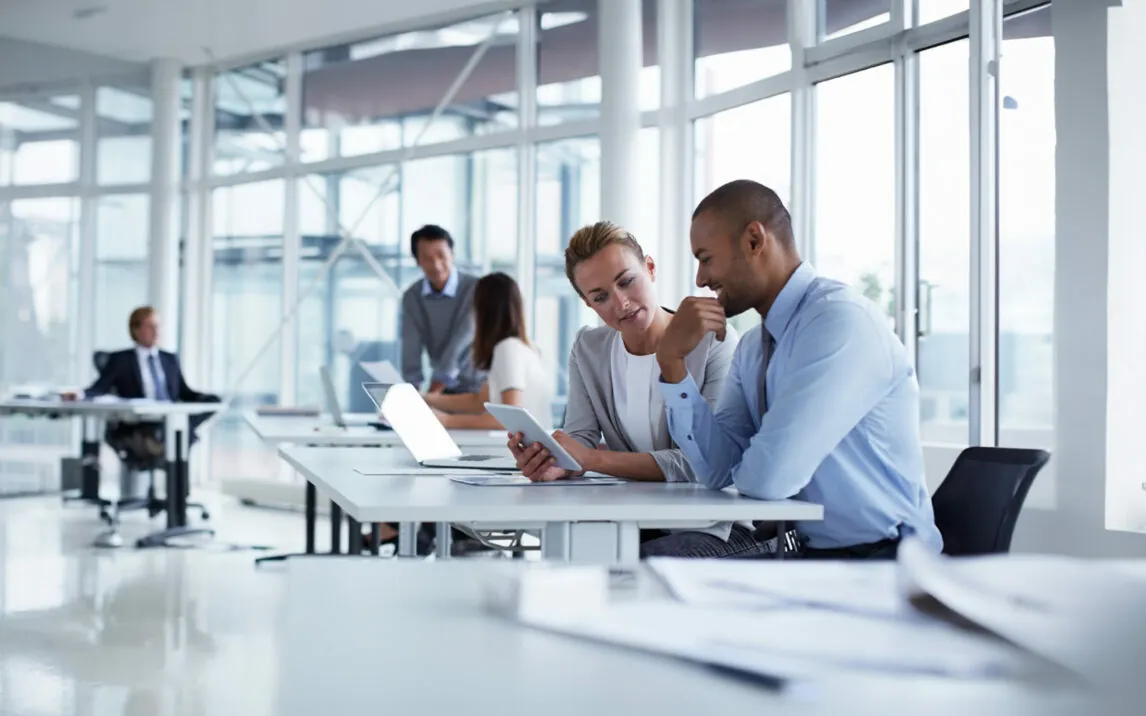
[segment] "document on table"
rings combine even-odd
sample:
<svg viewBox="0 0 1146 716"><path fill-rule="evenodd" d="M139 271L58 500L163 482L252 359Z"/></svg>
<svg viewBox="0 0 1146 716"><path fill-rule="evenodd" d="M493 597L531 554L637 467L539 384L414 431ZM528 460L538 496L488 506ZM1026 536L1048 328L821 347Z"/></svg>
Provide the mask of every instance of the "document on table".
<svg viewBox="0 0 1146 716"><path fill-rule="evenodd" d="M456 474L456 470L447 468L435 468L413 467L399 468L355 468L355 472L364 476L390 476L399 477L408 476L412 477L423 476L450 476ZM484 471L482 475L501 475L506 476L519 475L521 474L509 471L501 472L494 472Z"/></svg>
<svg viewBox="0 0 1146 716"><path fill-rule="evenodd" d="M622 484L626 481L615 478L603 477L593 477L573 478L544 482L534 482L521 475L484 475L463 476L451 475L450 480L467 485L478 486L589 486Z"/></svg>
<svg viewBox="0 0 1146 716"><path fill-rule="evenodd" d="M679 600L692 606L750 609L766 609L796 606L815 607L875 616L901 616L912 611L896 588L896 564L891 562L781 561L695 560L656 558L648 560L649 567Z"/></svg>
<svg viewBox="0 0 1146 716"><path fill-rule="evenodd" d="M762 611L739 611L722 608L701 608L676 602L617 602L597 611L535 610L520 618L526 623L539 628L744 671L778 682L872 673L963 678L1035 677L1042 664L1021 650L998 639L965 631L939 621L898 620L807 608L787 608Z"/></svg>

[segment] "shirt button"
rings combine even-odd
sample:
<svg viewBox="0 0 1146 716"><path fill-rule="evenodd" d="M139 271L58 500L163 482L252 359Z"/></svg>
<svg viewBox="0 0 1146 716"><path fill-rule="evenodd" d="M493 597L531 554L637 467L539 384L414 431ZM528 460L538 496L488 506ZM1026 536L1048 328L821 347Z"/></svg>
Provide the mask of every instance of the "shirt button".
<svg viewBox="0 0 1146 716"><path fill-rule="evenodd" d="M691 441L693 440L693 436L689 435L688 434L687 438L690 442Z"/></svg>
<svg viewBox="0 0 1146 716"><path fill-rule="evenodd" d="M680 396L683 399L687 399L687 394L685 393L681 393Z"/></svg>

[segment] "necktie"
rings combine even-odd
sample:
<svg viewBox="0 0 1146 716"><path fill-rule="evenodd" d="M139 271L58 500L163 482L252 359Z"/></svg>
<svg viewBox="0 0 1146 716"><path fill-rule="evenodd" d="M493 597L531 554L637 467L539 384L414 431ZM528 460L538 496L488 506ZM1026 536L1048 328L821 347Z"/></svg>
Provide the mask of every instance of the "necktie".
<svg viewBox="0 0 1146 716"><path fill-rule="evenodd" d="M170 396L167 390L166 384L158 365L157 357L155 353L151 353L148 357L148 365L155 391L155 400L160 401L170 401Z"/></svg>
<svg viewBox="0 0 1146 716"><path fill-rule="evenodd" d="M767 411L767 385L766 381L767 371L775 346L775 342L769 331L761 324L761 331L763 346L763 355L759 389L759 409L761 418Z"/></svg>

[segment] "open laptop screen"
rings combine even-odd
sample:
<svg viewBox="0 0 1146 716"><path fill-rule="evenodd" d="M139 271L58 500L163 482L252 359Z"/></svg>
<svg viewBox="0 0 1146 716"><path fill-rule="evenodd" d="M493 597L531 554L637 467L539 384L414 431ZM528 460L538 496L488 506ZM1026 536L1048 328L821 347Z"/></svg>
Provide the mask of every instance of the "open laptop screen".
<svg viewBox="0 0 1146 716"><path fill-rule="evenodd" d="M391 385L383 383L364 383L363 388L417 462L457 458L464 454L413 385L406 383Z"/></svg>

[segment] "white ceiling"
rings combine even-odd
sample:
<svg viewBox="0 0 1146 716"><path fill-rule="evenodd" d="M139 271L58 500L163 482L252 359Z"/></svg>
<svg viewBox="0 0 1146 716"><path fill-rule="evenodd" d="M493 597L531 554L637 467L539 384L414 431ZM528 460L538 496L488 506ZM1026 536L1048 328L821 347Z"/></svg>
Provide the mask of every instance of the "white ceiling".
<svg viewBox="0 0 1146 716"><path fill-rule="evenodd" d="M423 18L429 21L458 19L459 15L523 4L509 0L0 0L0 35L138 62L160 57L176 58L189 65L197 65L324 42L388 28L404 26ZM78 18L77 13L91 16Z"/></svg>

